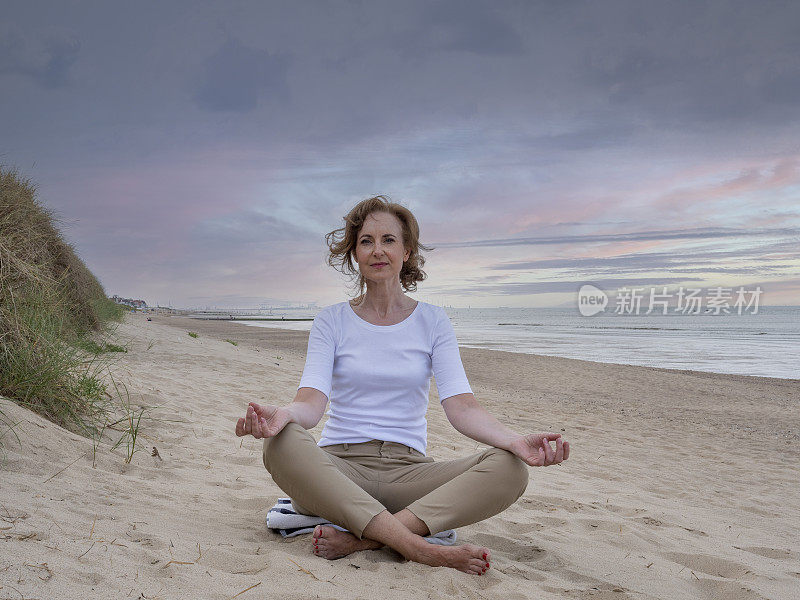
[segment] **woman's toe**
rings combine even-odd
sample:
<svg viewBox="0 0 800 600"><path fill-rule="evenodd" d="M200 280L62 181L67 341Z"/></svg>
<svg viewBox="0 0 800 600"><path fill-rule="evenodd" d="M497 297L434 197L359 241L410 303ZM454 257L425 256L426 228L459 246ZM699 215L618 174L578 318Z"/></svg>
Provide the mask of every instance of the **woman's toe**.
<svg viewBox="0 0 800 600"><path fill-rule="evenodd" d="M469 567L474 570L478 572L485 570L485 562L480 559L470 559L469 563Z"/></svg>

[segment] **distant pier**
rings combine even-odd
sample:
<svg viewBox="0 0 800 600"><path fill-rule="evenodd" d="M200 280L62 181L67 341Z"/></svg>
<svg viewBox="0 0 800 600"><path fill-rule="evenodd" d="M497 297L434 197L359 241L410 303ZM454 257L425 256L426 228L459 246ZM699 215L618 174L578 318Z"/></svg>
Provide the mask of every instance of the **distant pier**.
<svg viewBox="0 0 800 600"><path fill-rule="evenodd" d="M195 311L187 315L190 318L204 320L219 320L242 321L275 321L279 322L300 321L313 321L315 317L305 316L280 316L268 314L266 315L253 314L253 312L232 310L230 311Z"/></svg>

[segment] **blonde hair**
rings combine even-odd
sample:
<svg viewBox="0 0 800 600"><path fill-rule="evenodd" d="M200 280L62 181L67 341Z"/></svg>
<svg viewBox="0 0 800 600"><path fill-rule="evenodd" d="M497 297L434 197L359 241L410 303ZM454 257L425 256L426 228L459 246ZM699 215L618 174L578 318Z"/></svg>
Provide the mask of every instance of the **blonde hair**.
<svg viewBox="0 0 800 600"><path fill-rule="evenodd" d="M404 248L410 252L409 257L403 264L399 278L404 291L416 291L418 281L422 281L428 276L422 269L426 259L419 252L434 250L419 242L419 226L417 220L408 208L392 201L384 195L378 195L359 202L344 218L345 226L330 232L325 237L330 252L326 263L353 279L355 284L354 290L358 289L357 304L364 299L366 288L366 280L353 263L358 233L369 215L376 212L384 212L395 216L401 221L403 244Z"/></svg>

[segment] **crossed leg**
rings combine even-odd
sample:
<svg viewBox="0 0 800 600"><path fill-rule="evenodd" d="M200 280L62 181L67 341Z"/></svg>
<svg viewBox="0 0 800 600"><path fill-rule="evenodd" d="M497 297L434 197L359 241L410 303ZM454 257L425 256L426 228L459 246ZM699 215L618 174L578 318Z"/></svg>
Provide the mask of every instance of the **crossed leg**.
<svg viewBox="0 0 800 600"><path fill-rule="evenodd" d="M354 552L382 548L384 544L368 537L366 527L363 539L359 539L350 533L341 531L329 526L320 525L315 528L313 536L314 550L315 554L331 560L343 557ZM427 525L407 509L403 509L393 515L401 524L414 534L418 536L426 536L430 534Z"/></svg>
<svg viewBox="0 0 800 600"><path fill-rule="evenodd" d="M404 525L401 519L387 511L383 511L374 517L364 530L365 539L359 540L351 534L339 531L329 526L318 526L315 530L315 545L329 533L336 537L327 538L331 548L346 548L355 542L353 551L379 548L385 545L391 547L409 560L432 566L443 566L457 569L469 574L482 575L490 566L491 551L487 548L468 544L448 547L432 545ZM316 537L318 528L323 537ZM340 558L340 556L325 557L328 558Z"/></svg>
<svg viewBox="0 0 800 600"><path fill-rule="evenodd" d="M388 545L410 560L434 566L447 566L472 574L483 574L489 565L491 553L487 548L466 544L459 546L439 546L430 544L421 537L429 533L429 525L435 523L437 527L447 522L441 515L452 508L451 498L468 499L476 489L486 490L477 511L472 509L471 519L462 515L451 527L478 521L502 510L515 501L527 483L527 468L510 460L510 455L504 451L493 449L485 452L470 471L443 485L411 504L401 499L402 505L413 509L398 508L394 514L355 482L359 477L358 467L342 460L335 462L332 456L318 447L312 436L298 424L290 423L279 435L264 440L264 463L278 485L294 499L299 499L306 511L347 527L352 534L338 531L331 527L319 526L314 531L315 553L330 559L342 557L352 552ZM491 485L492 469L485 465L499 462L506 466L501 485ZM513 480L513 498L505 490L500 497L495 490L509 481L508 472ZM414 471L433 469L434 463L427 463ZM489 485L475 488L476 480ZM427 515L421 520L415 513ZM437 531L449 528L440 526Z"/></svg>

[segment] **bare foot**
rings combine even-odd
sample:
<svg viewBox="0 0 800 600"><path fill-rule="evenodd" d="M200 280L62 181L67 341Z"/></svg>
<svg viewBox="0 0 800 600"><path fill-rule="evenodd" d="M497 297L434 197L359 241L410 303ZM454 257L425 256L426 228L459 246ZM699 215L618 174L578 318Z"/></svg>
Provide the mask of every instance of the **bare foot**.
<svg viewBox="0 0 800 600"><path fill-rule="evenodd" d="M483 575L490 566L490 552L488 548L467 544L456 546L444 546L429 544L425 541L423 546L407 558L416 562L432 566L443 566L453 568L469 574ZM330 560L334 560L358 551L381 548L383 544L366 538L360 540L350 533L341 531L329 526L320 525L316 527L313 534L314 554Z"/></svg>
<svg viewBox="0 0 800 600"><path fill-rule="evenodd" d="M416 562L433 566L443 566L453 568L466 573L476 575L483 575L490 566L490 550L484 547L480 547L470 544L465 544L458 546L445 546L431 545L412 558Z"/></svg>
<svg viewBox="0 0 800 600"><path fill-rule="evenodd" d="M354 552L364 550L382 548L383 544L372 540L364 539L360 540L351 533L340 531L332 527L319 525L315 529L313 533L314 554L332 560L346 556Z"/></svg>

